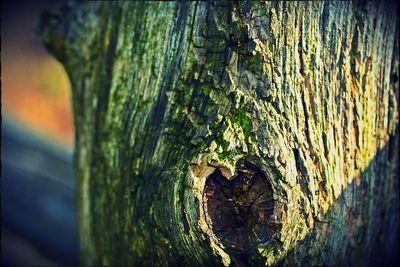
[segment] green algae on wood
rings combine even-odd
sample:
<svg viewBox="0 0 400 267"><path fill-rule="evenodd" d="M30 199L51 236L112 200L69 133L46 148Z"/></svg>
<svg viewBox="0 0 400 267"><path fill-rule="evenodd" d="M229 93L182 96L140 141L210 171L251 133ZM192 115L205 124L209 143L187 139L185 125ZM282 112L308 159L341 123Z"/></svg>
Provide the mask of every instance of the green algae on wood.
<svg viewBox="0 0 400 267"><path fill-rule="evenodd" d="M44 15L39 30L47 47L64 65L72 83L76 134L76 169L78 189L81 246L83 263L107 265L258 265L289 264L334 265L349 264L365 265L376 260L390 244L390 235L398 236L398 226L398 178L398 128L399 74L397 5L388 3L317 2L243 2L91 2L67 4L57 12ZM221 173L221 179L233 180L245 162L257 167L273 188L274 211L270 219L280 225L271 239L252 248L246 260L238 259L208 225L202 197L207 180L216 171Z"/></svg>

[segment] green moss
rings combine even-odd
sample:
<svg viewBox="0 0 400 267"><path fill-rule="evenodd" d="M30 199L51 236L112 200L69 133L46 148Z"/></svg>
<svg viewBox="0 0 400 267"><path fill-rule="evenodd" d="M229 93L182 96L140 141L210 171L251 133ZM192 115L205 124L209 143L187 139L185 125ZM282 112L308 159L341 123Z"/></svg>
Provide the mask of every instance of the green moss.
<svg viewBox="0 0 400 267"><path fill-rule="evenodd" d="M374 225L384 225L370 214L390 210L385 207L377 209L374 193L377 187L390 194L394 179L382 172L379 180L366 168L391 133L395 133L397 117L396 75L390 76L392 60L390 51L396 29L389 16L370 3L361 11L352 9L345 3L311 3L260 3L256 2L212 3L201 2L127 2L88 2L73 8L66 15L48 23L54 32L44 32L44 39L65 63L74 91L73 96L75 116L80 219L82 246L86 265L118 264L123 265L214 265L229 262L230 258L217 244L199 224L201 202L201 179L190 181L190 166L200 161L206 171L224 167L226 177L233 174L240 159L255 162L266 172L274 188L274 196L279 203L277 218L282 229L272 242L259 247L257 257L259 265L272 264L284 258L300 264L312 252L317 260L323 253L317 250L323 240L329 248L337 248L336 237L316 227L318 234L306 242L298 242L306 237L318 219L336 226L334 234L343 240L351 224L344 224L340 212L324 213L361 170L367 173L360 184L366 183L367 190L361 189L346 193L346 197L363 203L351 203L369 212L362 219L369 222L362 233L375 230ZM323 263L341 262L341 248ZM379 18L374 30L364 26L363 39L359 27ZM373 65L366 72L363 60L369 56ZM351 246L351 242L343 242L343 252ZM311 86L305 87L304 78L308 75ZM298 246L305 246L297 253L289 253ZM343 200L336 200L341 211ZM69 31L63 36L56 36L64 30ZM382 156L380 160L385 163L388 157ZM373 165L375 170L388 170ZM354 13L363 13L355 19Z"/></svg>
<svg viewBox="0 0 400 267"><path fill-rule="evenodd" d="M266 244L259 245L257 248L258 255L259 255L266 260L265 263L269 266L274 265L282 259L284 255L282 253L282 245L278 240L274 239L272 239Z"/></svg>

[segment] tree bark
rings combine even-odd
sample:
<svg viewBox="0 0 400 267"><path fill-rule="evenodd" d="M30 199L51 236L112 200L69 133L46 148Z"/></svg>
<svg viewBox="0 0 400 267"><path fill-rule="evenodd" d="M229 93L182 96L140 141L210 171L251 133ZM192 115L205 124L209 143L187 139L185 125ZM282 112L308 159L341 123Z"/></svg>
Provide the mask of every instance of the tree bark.
<svg viewBox="0 0 400 267"><path fill-rule="evenodd" d="M260 3L245 2L150 2L95 2L67 5L52 14L44 14L38 29L48 48L64 65L72 84L76 133L75 160L78 188L80 234L82 257L85 264L118 265L237 265L372 265L392 260L398 247L399 211L398 113L399 93L399 53L397 4L353 2Z"/></svg>

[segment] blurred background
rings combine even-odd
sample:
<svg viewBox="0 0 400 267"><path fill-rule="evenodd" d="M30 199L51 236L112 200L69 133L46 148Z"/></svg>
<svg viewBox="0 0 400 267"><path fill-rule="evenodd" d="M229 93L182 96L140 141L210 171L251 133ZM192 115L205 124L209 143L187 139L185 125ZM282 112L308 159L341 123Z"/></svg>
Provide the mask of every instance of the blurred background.
<svg viewBox="0 0 400 267"><path fill-rule="evenodd" d="M1 1L1 92L2 108L1 141L1 265L10 266L30 266L34 265L51 266L70 266L79 264L79 250L73 163L73 151L74 137L73 118L70 100L70 86L68 78L61 64L45 50L34 30L40 14L43 10L50 10L60 5L62 1L40 1Z"/></svg>

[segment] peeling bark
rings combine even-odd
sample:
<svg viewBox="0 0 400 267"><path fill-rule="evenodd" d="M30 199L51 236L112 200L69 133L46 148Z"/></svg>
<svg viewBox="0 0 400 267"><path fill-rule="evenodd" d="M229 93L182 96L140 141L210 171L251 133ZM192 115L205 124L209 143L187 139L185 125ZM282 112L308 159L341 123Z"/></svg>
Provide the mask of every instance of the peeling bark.
<svg viewBox="0 0 400 267"><path fill-rule="evenodd" d="M50 51L64 64L72 83L76 133L76 172L78 176L81 248L85 264L117 265L271 265L276 264L373 265L391 257L390 251L397 246L399 219L398 109L399 95L399 22L396 4L347 2L264 3L246 2L193 2L187 3L95 2L67 5L57 13L44 15L39 30ZM240 189L234 184L260 183L257 193L265 187L273 199L266 214L237 212L254 200L250 189ZM254 219L264 227L246 235L240 228L252 229ZM223 237L217 227L229 229L238 239ZM225 196L217 196L210 192L224 189ZM246 221L242 226L232 225L239 219ZM228 204L229 196L236 197L236 203ZM245 255L231 249L238 246ZM247 174L243 166L252 166Z"/></svg>

